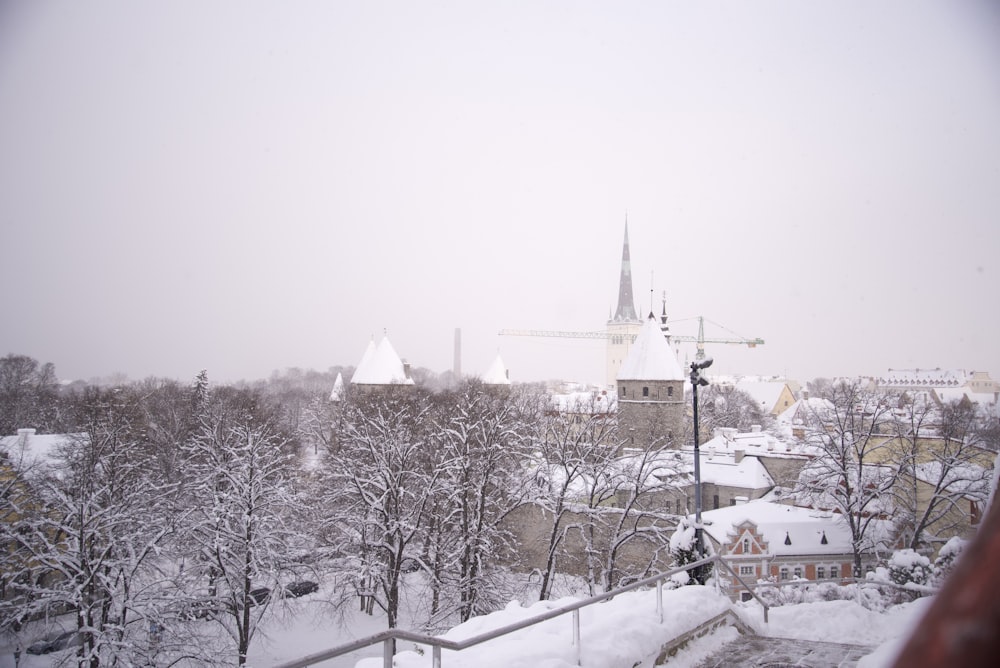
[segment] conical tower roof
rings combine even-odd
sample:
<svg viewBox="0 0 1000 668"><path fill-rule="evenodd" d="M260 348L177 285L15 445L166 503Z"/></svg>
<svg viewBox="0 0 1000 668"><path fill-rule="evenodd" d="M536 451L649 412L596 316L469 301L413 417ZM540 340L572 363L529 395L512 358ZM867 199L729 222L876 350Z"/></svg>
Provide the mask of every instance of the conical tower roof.
<svg viewBox="0 0 1000 668"><path fill-rule="evenodd" d="M508 375L506 367L499 353L491 366L484 375L482 380L484 384L493 385L510 385L510 381Z"/></svg>
<svg viewBox="0 0 1000 668"><path fill-rule="evenodd" d="M651 314L645 322L621 367L617 376L617 380L685 380L685 375L672 349L662 333L655 317Z"/></svg>
<svg viewBox="0 0 1000 668"><path fill-rule="evenodd" d="M619 294L617 307L612 320L616 322L635 322L639 320L635 309L632 289L633 285L631 271L627 221L626 219L620 276Z"/></svg>

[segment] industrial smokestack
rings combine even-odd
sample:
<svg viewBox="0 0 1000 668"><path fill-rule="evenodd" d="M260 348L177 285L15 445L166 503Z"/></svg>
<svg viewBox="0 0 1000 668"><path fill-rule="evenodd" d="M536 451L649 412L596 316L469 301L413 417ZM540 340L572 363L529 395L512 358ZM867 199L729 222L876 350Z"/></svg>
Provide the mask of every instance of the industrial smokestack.
<svg viewBox="0 0 1000 668"><path fill-rule="evenodd" d="M461 365L461 329L456 327L454 338L454 351L453 372L456 380L460 379L462 374Z"/></svg>

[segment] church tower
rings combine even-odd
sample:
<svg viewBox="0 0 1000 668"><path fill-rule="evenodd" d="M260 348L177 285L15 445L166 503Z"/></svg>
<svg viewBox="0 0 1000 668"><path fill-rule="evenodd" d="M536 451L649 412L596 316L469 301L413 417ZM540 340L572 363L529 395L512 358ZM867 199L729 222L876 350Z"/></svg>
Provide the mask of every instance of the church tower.
<svg viewBox="0 0 1000 668"><path fill-rule="evenodd" d="M621 265L618 302L613 316L607 323L606 385L610 388L614 388L619 370L629 353L642 326L642 321L638 318L634 304L627 223L626 219Z"/></svg>

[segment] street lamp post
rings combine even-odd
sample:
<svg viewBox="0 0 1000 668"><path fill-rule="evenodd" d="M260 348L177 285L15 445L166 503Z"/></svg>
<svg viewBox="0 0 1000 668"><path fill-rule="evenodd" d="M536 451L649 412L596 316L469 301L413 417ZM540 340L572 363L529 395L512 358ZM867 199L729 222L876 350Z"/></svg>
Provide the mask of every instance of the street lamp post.
<svg viewBox="0 0 1000 668"><path fill-rule="evenodd" d="M702 499L700 469L699 431L698 404L698 386L706 386L710 383L701 375L701 371L711 366L714 360L709 358L691 363L690 379L693 391L694 453L695 501L695 533L697 560L705 557L704 541L702 519ZM700 584L704 584L703 567L699 567L694 577Z"/></svg>

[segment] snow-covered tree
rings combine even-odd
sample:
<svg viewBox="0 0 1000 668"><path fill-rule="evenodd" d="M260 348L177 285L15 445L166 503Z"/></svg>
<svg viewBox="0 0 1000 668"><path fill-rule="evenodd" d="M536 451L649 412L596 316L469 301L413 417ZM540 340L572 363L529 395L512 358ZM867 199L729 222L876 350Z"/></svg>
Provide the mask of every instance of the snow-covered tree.
<svg viewBox="0 0 1000 668"><path fill-rule="evenodd" d="M466 621L472 616L490 611L510 597L502 590L497 558L512 549L509 532L504 526L504 519L524 502L529 490L523 465L531 450L537 398L530 394L494 391L474 380L463 384L457 392L444 392L436 398L435 431L440 437L440 489L428 527L437 549L426 551L433 560L431 570L435 584L443 584L455 594L459 620Z"/></svg>
<svg viewBox="0 0 1000 668"><path fill-rule="evenodd" d="M537 459L534 466L535 482L539 489L534 502L543 509L548 520L546 561L541 573L540 600L547 599L550 595L563 543L569 530L580 530L581 524L571 522L573 512L586 497L586 477L598 462L609 461L615 457L621 445L614 420L603 410L577 407L573 412L551 412L540 419Z"/></svg>
<svg viewBox="0 0 1000 668"><path fill-rule="evenodd" d="M713 384L701 389L699 399L699 416L702 432L711 435L714 428L735 428L742 432L750 431L753 426L764 426L771 422L772 418L766 414L754 399L746 392L730 385L717 385Z"/></svg>
<svg viewBox="0 0 1000 668"><path fill-rule="evenodd" d="M14 434L19 428L36 428L43 432L51 430L57 420L57 410L58 392L54 366L50 363L40 365L36 359L23 355L8 354L0 359L0 435Z"/></svg>
<svg viewBox="0 0 1000 668"><path fill-rule="evenodd" d="M186 534L191 560L196 566L186 571L196 592L204 592L216 611L215 619L225 628L232 640L238 666L245 663L248 649L261 619L270 605L270 592L278 592L281 576L287 564L286 552L296 545L297 532L288 523L298 507L292 483L291 453L273 410L256 392L231 390L214 392L199 433L187 447L185 495L191 503L192 515Z"/></svg>
<svg viewBox="0 0 1000 668"><path fill-rule="evenodd" d="M664 491L669 485L661 479L673 479L680 461L666 455L666 449L653 447L615 457L616 448L597 449L585 462L580 484L583 493L578 500L580 511L585 515L580 529L584 539L587 562L588 581L592 595L598 589L609 591L620 584L619 558L628 545L641 541L645 543L650 555L647 570L653 565L660 551L666 548L673 529L673 522L654 510L655 503L646 500ZM640 572L626 574L635 577L647 574Z"/></svg>
<svg viewBox="0 0 1000 668"><path fill-rule="evenodd" d="M826 398L830 403L823 411L813 410L808 417L806 441L819 453L802 471L795 493L796 499L800 503L837 512L851 531L855 577L861 575L863 553L873 547L877 538L873 533L877 520L887 519L892 511L893 489L899 476L899 469L886 463L892 461L892 444L888 436L892 431L892 409L895 404L894 398L885 393L869 390L859 381L839 381L830 385Z"/></svg>
<svg viewBox="0 0 1000 668"><path fill-rule="evenodd" d="M355 393L345 410L344 425L335 445L328 454L326 468L330 483L326 506L330 519L343 533L345 540L355 547L359 560L357 587L363 609L370 612L376 604L385 611L390 629L398 624L402 579L408 560L419 558L429 516L427 510L438 494L441 483L440 452L432 439L429 398L418 388Z"/></svg>
<svg viewBox="0 0 1000 668"><path fill-rule="evenodd" d="M972 403L956 401L940 406L932 401L906 401L897 409L895 423L894 463L901 475L894 489L896 510L895 517L902 540L911 549L925 548L931 542L967 529L974 508L984 509L989 493L993 455L984 449L977 432L978 417L976 408Z"/></svg>
<svg viewBox="0 0 1000 668"><path fill-rule="evenodd" d="M89 391L81 408L83 433L72 438L57 453L58 462L29 479L30 491L20 509L16 537L20 549L29 554L30 579L23 584L20 592L28 614L74 611L78 636L77 664L95 667L105 663L148 663L150 658L146 642L147 620L157 615L160 586L164 579L157 562L158 551L175 528L180 515L173 511L176 487L159 479L143 441L144 427L135 397L126 390L102 391Z"/></svg>

